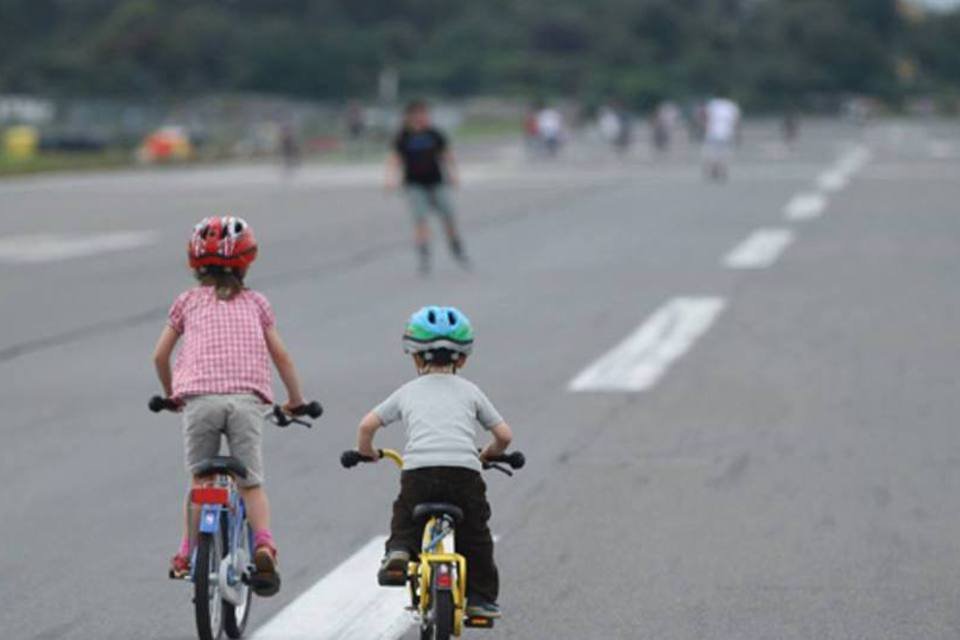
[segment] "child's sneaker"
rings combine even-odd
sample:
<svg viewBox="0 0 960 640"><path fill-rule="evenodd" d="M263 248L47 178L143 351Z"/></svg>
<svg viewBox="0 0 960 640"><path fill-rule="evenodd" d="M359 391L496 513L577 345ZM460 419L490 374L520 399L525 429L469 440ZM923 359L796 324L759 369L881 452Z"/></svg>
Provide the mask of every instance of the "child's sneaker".
<svg viewBox="0 0 960 640"><path fill-rule="evenodd" d="M380 586L404 586L406 583L408 566L410 559L410 553L400 550L394 550L387 553L383 560L380 568L378 572L378 582Z"/></svg>
<svg viewBox="0 0 960 640"><path fill-rule="evenodd" d="M466 615L469 617L476 617L494 619L501 617L501 612L498 604L478 597L472 597L468 599L468 605L466 609Z"/></svg>
<svg viewBox="0 0 960 640"><path fill-rule="evenodd" d="M274 595L279 591L281 582L277 567L277 552L273 547L265 544L258 546L254 554L254 572L250 577L250 585L257 595L263 597L269 597Z"/></svg>
<svg viewBox="0 0 960 640"><path fill-rule="evenodd" d="M179 553L172 557L170 565L169 574L169 579L184 579L188 577L190 573L190 560L188 556Z"/></svg>

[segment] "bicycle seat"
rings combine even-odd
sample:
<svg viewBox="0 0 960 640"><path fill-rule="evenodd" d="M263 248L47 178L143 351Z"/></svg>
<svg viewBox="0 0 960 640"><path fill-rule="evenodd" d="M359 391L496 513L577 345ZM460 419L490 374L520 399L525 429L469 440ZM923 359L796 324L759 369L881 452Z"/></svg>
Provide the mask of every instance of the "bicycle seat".
<svg viewBox="0 0 960 640"><path fill-rule="evenodd" d="M245 480L249 474L244 464L235 458L226 456L217 456L202 461L193 475L204 477L223 474L229 474Z"/></svg>
<svg viewBox="0 0 960 640"><path fill-rule="evenodd" d="M445 515L449 515L457 523L461 522L464 517L463 510L454 505L446 503L423 503L415 506L413 510L413 518L416 520L424 520L430 517Z"/></svg>

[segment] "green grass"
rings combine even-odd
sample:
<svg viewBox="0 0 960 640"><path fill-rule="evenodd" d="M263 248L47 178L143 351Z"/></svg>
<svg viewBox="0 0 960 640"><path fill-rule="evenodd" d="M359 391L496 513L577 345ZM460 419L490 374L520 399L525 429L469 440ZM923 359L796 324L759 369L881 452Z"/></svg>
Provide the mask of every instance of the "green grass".
<svg viewBox="0 0 960 640"><path fill-rule="evenodd" d="M130 152L119 150L84 153L41 153L31 158L25 159L18 159L0 154L0 177L7 176L18 176L48 172L58 172L87 171L125 167L134 164Z"/></svg>
<svg viewBox="0 0 960 640"><path fill-rule="evenodd" d="M481 140L485 138L492 138L501 137L509 135L518 136L522 134L522 121L509 119L508 120L496 119L476 119L465 121L461 126L456 129L455 134L459 139L474 140Z"/></svg>

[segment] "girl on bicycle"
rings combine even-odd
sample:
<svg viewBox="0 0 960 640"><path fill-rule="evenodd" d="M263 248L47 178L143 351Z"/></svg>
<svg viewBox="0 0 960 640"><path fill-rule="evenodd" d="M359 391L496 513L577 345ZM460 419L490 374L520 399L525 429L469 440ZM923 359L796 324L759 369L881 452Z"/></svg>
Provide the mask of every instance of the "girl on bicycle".
<svg viewBox="0 0 960 640"><path fill-rule="evenodd" d="M468 318L453 307L425 307L414 314L407 325L403 340L405 351L412 355L418 377L398 389L361 421L358 433L358 452L376 461L380 457L373 445L374 434L380 427L402 421L407 435L400 493L394 504L390 536L378 577L381 586L405 585L407 564L419 548L421 530L411 514L416 504L439 501L451 503L461 508L465 517L457 529L457 547L467 561L467 614L472 617L495 618L501 616L498 604L499 578L493 555L493 540L488 524L491 513L481 472L484 459L504 454L512 439L512 431L483 392L474 384L456 374L465 364L473 343L473 332ZM479 455L475 443L478 427L490 433L494 438Z"/></svg>
<svg viewBox="0 0 960 640"><path fill-rule="evenodd" d="M256 258L258 248L251 227L239 217L208 217L196 225L187 248L189 264L200 284L178 296L170 309L168 320L155 347L154 362L165 395L182 407L186 463L192 475L203 461L219 454L221 435L227 438L231 455L247 466L247 479L238 479L254 538L254 590L261 596L272 596L279 590L280 580L277 568L277 548L270 530L270 508L263 484L262 431L267 405L273 404L271 359L287 389L288 401L283 410L290 412L304 404L299 376L276 327L274 313L265 296L244 286L246 271ZM178 551L171 561L171 575L182 578L190 573L191 521L189 500L185 517L186 528ZM172 369L169 361L176 345L182 338L182 344ZM200 479L193 475L192 486L197 486Z"/></svg>

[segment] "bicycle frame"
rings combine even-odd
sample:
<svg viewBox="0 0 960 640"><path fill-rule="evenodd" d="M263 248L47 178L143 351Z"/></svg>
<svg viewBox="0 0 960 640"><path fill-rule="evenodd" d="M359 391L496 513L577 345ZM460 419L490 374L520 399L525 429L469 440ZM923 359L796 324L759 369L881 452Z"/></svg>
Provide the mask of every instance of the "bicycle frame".
<svg viewBox="0 0 960 640"><path fill-rule="evenodd" d="M429 518L424 529L419 562L412 562L409 570L411 595L422 617L428 615L432 603L430 599L434 582L434 574L440 572L450 578L442 582L438 576L436 589L450 591L453 597L454 609L454 619L453 632L455 636L460 636L463 626L466 597L466 583L467 569L465 557L455 552L455 533L453 520L447 516Z"/></svg>
<svg viewBox="0 0 960 640"><path fill-rule="evenodd" d="M418 561L411 561L408 567L408 584L412 603L423 621L430 615L432 589L434 584L434 573L440 573L449 576L449 580L437 581L437 589L450 591L453 598L454 608L453 635L457 637L461 635L464 624L466 597L466 586L467 566L466 559L455 551L455 524L451 517L443 515L429 518L423 529L421 549ZM402 456L396 451L385 449L382 452L383 457L389 459L402 469L403 465ZM493 626L491 622L482 626Z"/></svg>

